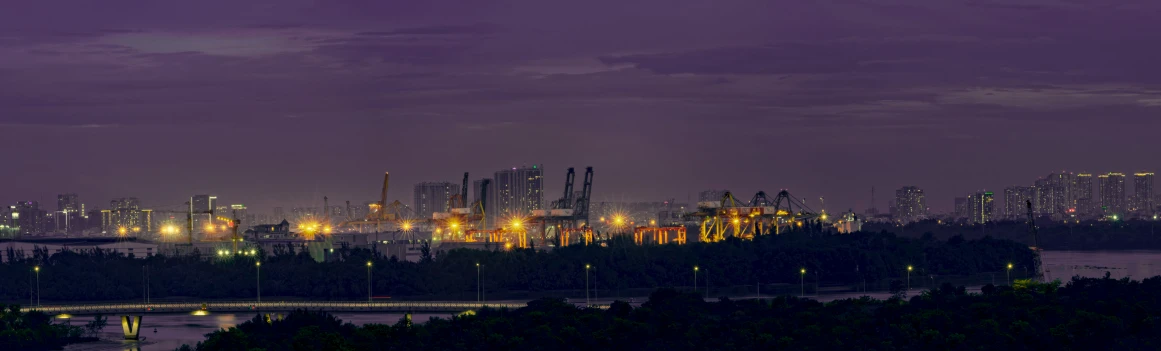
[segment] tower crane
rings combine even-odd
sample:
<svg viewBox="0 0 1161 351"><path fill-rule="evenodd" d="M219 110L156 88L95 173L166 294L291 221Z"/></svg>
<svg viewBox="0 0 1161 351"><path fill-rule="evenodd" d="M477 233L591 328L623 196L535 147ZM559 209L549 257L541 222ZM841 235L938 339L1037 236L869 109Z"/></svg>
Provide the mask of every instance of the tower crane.
<svg viewBox="0 0 1161 351"><path fill-rule="evenodd" d="M1027 216L1031 238L1031 243L1030 248L1033 252L1034 256L1034 268L1036 276L1034 277L1037 281L1044 277L1047 270L1043 268L1041 260L1041 251L1038 245L1038 229L1035 223L1031 200L1026 200Z"/></svg>
<svg viewBox="0 0 1161 351"><path fill-rule="evenodd" d="M183 204L188 206L188 211L157 210L152 211L156 213L186 214L187 240L186 244L192 246L193 240L193 214L210 214L211 220L215 217L213 209L195 211L192 205L192 201L188 201Z"/></svg>

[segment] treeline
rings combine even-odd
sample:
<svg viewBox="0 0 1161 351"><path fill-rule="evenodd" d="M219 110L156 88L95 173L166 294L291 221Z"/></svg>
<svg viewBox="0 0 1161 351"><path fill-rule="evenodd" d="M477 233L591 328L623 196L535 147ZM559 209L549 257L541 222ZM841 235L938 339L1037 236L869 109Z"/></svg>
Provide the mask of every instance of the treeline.
<svg viewBox="0 0 1161 351"><path fill-rule="evenodd" d="M214 332L196 346L184 346L178 351L259 350L640 350L1032 350L1157 350L1161 345L1161 276L1140 281L1106 279L1076 279L1064 286L1021 281L1015 287L986 285L980 294L967 294L964 288L945 285L905 301L897 297L883 301L866 298L825 303L792 297L757 300L705 302L699 295L662 288L638 309L619 301L606 310L580 308L559 300L537 300L518 310L481 310L473 315L411 323L404 319L393 325L356 326L319 312L294 311L285 320L268 323L256 318L237 327Z"/></svg>
<svg viewBox="0 0 1161 351"><path fill-rule="evenodd" d="M1066 223L1043 218L1037 220L1039 247L1049 250L1161 250L1161 221L1138 220L1124 221L1087 221ZM891 231L903 237L920 238L927 234L938 240L946 240L955 236L962 236L968 239L990 237L1003 240L1011 240L1031 246L1031 232L1026 221L1002 221L989 223L985 225L956 223L948 224L932 220L928 220L901 226L890 224L866 224L862 229L870 231Z"/></svg>
<svg viewBox="0 0 1161 351"><path fill-rule="evenodd" d="M96 334L105 326L106 321L103 317L99 317L85 326L81 327L52 323L52 317L39 312L22 313L18 305L0 307L0 350L25 350L29 351L46 350L55 350L72 343L92 341L96 340Z"/></svg>
<svg viewBox="0 0 1161 351"><path fill-rule="evenodd" d="M344 300L367 298L368 261L375 296L412 299L475 299L478 271L489 297L506 292L536 292L585 289L587 264L590 286L597 290L693 286L694 266L699 266L698 286L720 286L767 284L791 284L824 282L846 284L904 279L908 266L914 266L914 274L959 275L1004 271L1008 262L1016 265L1015 277L1033 272L1033 253L1023 244L991 239L967 240L957 237L947 241L906 239L887 233L861 233L850 235L799 234L760 237L752 241L732 240L710 244L637 246L629 240L614 239L605 246L571 246L548 251L531 249L507 251L492 251L461 249L434 253L420 262L408 262L389 257L374 249L337 249L323 262L317 262L307 253L282 250L265 258L259 268L252 256L225 259L190 256L134 259L106 252L38 254L25 258L16 257L0 266L0 297L9 301L27 301L35 283L32 267L39 265L41 301L82 301L140 299L145 295L144 274L148 277L151 298L180 297L215 299L255 298L260 270L262 295Z"/></svg>

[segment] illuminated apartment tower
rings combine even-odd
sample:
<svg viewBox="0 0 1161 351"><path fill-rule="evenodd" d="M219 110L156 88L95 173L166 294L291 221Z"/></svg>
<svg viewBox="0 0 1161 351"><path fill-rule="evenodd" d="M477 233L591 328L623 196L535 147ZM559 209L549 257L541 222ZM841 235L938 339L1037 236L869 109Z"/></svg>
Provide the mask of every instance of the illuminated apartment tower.
<svg viewBox="0 0 1161 351"><path fill-rule="evenodd" d="M926 218L927 214L927 209L923 190L914 186L907 186L896 190L895 207L895 220L905 223L918 221Z"/></svg>
<svg viewBox="0 0 1161 351"><path fill-rule="evenodd" d="M105 234L123 236L135 236L145 233L152 233L152 211L140 209L139 199L130 197L128 198L119 198L115 199L110 202L110 210L101 210L102 220L102 229Z"/></svg>
<svg viewBox="0 0 1161 351"><path fill-rule="evenodd" d="M217 197L210 195L196 195L191 198L194 230L204 233L211 233L215 232L217 227L213 219L214 215L225 216L225 214L215 213L210 213L215 211L217 207Z"/></svg>
<svg viewBox="0 0 1161 351"><path fill-rule="evenodd" d="M452 196L460 193L460 185L447 182L425 182L414 185L414 210L417 219L432 219L435 212L450 212L449 200Z"/></svg>
<svg viewBox="0 0 1161 351"><path fill-rule="evenodd" d="M500 218L515 215L525 216L536 210L544 209L543 174L543 169L538 164L530 167L515 168L494 172L494 187L495 193L488 196L495 196L496 205L493 211Z"/></svg>
<svg viewBox="0 0 1161 351"><path fill-rule="evenodd" d="M1027 201L1033 200L1036 188L1027 186L1011 186L1004 189L1004 214L1005 218L1013 220L1023 220L1027 215Z"/></svg>
<svg viewBox="0 0 1161 351"><path fill-rule="evenodd" d="M1151 217L1156 211L1153 194L1154 173L1134 173L1133 212L1140 216L1147 217Z"/></svg>
<svg viewBox="0 0 1161 351"><path fill-rule="evenodd" d="M1077 213L1084 217L1090 217L1097 213L1096 208L1097 204L1094 197L1093 186L1093 176L1089 173L1081 173L1076 175L1074 184L1073 195L1076 200L1076 205Z"/></svg>
<svg viewBox="0 0 1161 351"><path fill-rule="evenodd" d="M1098 184L1100 193L1101 205L1101 212L1106 216L1113 216L1115 215L1123 217L1126 207L1125 180L1125 174L1114 172L1098 176Z"/></svg>
<svg viewBox="0 0 1161 351"><path fill-rule="evenodd" d="M993 220L994 206L993 192L978 192L968 196L967 206L969 215L968 220L969 223L981 224L989 222Z"/></svg>

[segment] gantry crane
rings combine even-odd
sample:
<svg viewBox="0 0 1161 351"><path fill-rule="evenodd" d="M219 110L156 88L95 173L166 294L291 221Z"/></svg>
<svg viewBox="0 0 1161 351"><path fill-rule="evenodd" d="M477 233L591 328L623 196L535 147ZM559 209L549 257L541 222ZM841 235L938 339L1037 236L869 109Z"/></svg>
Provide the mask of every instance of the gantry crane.
<svg viewBox="0 0 1161 351"><path fill-rule="evenodd" d="M687 221L694 221L700 225L699 240L706 242L713 242L723 240L727 237L735 237L749 239L759 235L780 234L784 227L801 227L819 215L785 190L781 190L773 200L768 197L764 191L759 191L748 203L744 203L735 198L730 192L725 192L719 201L698 202L698 211L684 215Z"/></svg>
<svg viewBox="0 0 1161 351"><path fill-rule="evenodd" d="M589 210L591 206L591 199L593 179L593 167L587 167L579 195L574 191L575 169L570 167L567 171L564 195L559 199L551 203L552 210L535 210L529 221L540 225L542 243L548 246L548 230L552 230L554 234L552 238L556 245L563 246L572 244L573 235L577 235L578 242L589 244L593 239L593 230L589 222Z"/></svg>

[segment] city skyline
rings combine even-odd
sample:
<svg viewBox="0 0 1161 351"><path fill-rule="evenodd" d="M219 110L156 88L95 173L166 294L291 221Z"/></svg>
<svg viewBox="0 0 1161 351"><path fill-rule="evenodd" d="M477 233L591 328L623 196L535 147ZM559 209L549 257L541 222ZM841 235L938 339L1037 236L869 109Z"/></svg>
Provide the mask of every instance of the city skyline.
<svg viewBox="0 0 1161 351"><path fill-rule="evenodd" d="M919 185L931 199L951 199L982 189L996 191L1062 167L1094 173L1161 171L1138 155L1160 148L1161 74L1154 34L1161 26L1152 15L1161 4L1137 1L1119 6L1059 0L965 1L876 0L836 3L788 1L637 1L631 5L604 0L552 5L530 0L487 3L441 0L418 3L351 0L307 3L200 1L173 6L136 6L129 0L96 3L66 0L50 2L20 2L0 15L0 142L7 151L0 204L28 200L50 203L57 193L77 192L91 204L131 195L157 207L178 206L191 194L225 194L256 209L313 204L324 196L355 201L377 200L379 174L389 170L404 187L424 181L457 181L464 170L478 174L534 162L545 164L545 192L559 194L563 168L588 164L601 171L597 196L642 200L693 197L702 189L729 189L741 194L786 189L812 200L824 195L831 210L869 208L869 189ZM951 211L951 201L930 201L934 211ZM406 191L392 191L391 200L410 201Z"/></svg>
<svg viewBox="0 0 1161 351"><path fill-rule="evenodd" d="M994 192L1006 201L999 202L993 214L996 218L1008 218L1007 192L1014 186L1022 186L1035 190L1037 182L1047 184L1048 177L1038 176L1029 181L1016 181L1006 186L988 187L975 187L953 192L936 197L930 196L926 187L916 186L925 193L925 208L933 214L958 214L962 209L951 203L976 192ZM91 210L103 210L114 209L101 204L128 197L142 204L142 208L162 208L166 209L183 208L192 200L201 207L211 207L208 203L217 205L217 196L207 195L194 195L178 200L152 202L139 200L148 196L116 196L106 200L94 200L74 191L63 191L45 195L48 200L56 199L59 208L66 200L61 196L68 196L67 201ZM1114 172L1100 173L1062 171L1049 174L1049 177L1059 175L1078 176L1086 176L1099 179L1112 175L1122 176L1120 187L1123 192L1112 197L1123 200L1121 212L1138 208L1137 197L1141 188L1153 195L1144 205L1156 206L1158 193L1153 188L1153 172ZM599 191L594 194L598 201L641 202L648 202L672 199L676 201L694 203L701 201L710 193L714 199L719 199L723 191L731 191L736 197L748 199L755 192L774 188L762 188L758 190L735 189L704 190L691 188L686 191L684 198L673 195L656 198L632 198L614 194L603 194ZM264 213L274 213L277 217L277 208L293 208L298 209L321 208L323 203L322 197L327 195L321 195L316 199L310 199L300 202L274 202L257 206L249 205L255 203L232 195L229 200L234 204L245 203L247 208ZM537 174L544 177L539 194L541 205L527 207L522 211L526 213L535 208L548 208L546 203L555 194L563 190L563 185L553 186L564 182L564 174L556 174L551 171L539 172L543 168L539 168ZM388 197L389 201L398 200L413 208L416 201L413 189L426 183L445 183L455 189L450 193L459 193L460 186L458 182L439 180L427 180L408 185L403 185L396 183ZM862 213L872 207L870 189L866 190L866 205L859 207L832 206L831 195L813 196L800 194L793 189L789 189L794 196L807 200L808 204L817 201L819 197L825 197L830 205L826 205L829 212L839 212L851 210L857 213ZM485 178L472 178L468 184L475 190L469 191L469 204L478 198L478 189L474 189L480 179L489 179L492 183L489 190L489 206L504 207L494 203L499 196L492 174ZM1087 195L1093 197L1091 206L1098 208L1105 204L1101 190L1102 183L1092 180ZM886 214L890 208L890 201L894 200L895 196L879 197L874 207L881 213ZM356 207L365 206L371 202L366 198L341 199L334 196L328 196L338 203L342 201L351 201ZM52 201L37 199L22 198L8 203L16 203L24 201L48 204ZM913 186L915 182L909 183L901 182L897 185L888 187L892 192L899 188ZM522 166L500 171L495 174L534 168ZM1019 208L1019 218L1024 217L1022 203ZM1046 214L1038 210L1037 214ZM554 175L560 178L555 180ZM1035 200L1034 205L1039 206Z"/></svg>

